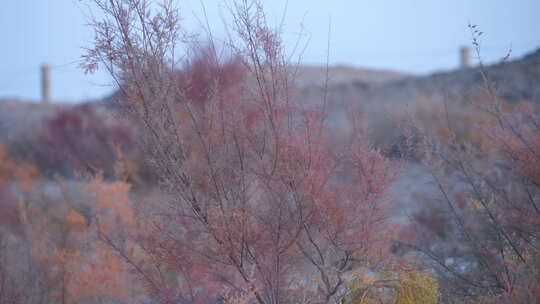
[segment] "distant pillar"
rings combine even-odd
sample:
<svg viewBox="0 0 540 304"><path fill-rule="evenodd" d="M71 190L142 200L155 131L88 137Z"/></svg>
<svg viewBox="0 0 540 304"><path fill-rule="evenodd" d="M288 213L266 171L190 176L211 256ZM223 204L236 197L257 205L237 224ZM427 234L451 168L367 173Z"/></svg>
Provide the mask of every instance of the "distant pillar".
<svg viewBox="0 0 540 304"><path fill-rule="evenodd" d="M470 51L469 47L462 47L460 50L460 67L463 69L465 69L470 67Z"/></svg>
<svg viewBox="0 0 540 304"><path fill-rule="evenodd" d="M45 64L41 66L41 91L42 103L49 103L51 102L50 95L50 66L49 66Z"/></svg>

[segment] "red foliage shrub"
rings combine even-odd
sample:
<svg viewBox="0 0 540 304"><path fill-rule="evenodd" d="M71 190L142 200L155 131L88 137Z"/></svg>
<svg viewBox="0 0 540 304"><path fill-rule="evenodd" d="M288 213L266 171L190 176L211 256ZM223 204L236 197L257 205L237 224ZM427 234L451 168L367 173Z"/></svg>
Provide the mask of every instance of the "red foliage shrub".
<svg viewBox="0 0 540 304"><path fill-rule="evenodd" d="M94 106L88 104L63 110L44 122L36 153L36 161L47 175L58 173L64 176L72 177L79 170L92 172L103 171L106 176L110 177L114 175L114 166L116 159L116 148L126 152L134 148L134 132L126 124L113 121L107 121L102 114L98 113Z"/></svg>
<svg viewBox="0 0 540 304"><path fill-rule="evenodd" d="M215 98L215 90L219 89L221 94L226 94L229 90L234 89L237 85L243 81L246 76L247 72L240 59L241 58L218 59L213 54L212 47L209 46L205 48L195 47L194 52L194 57L187 60L181 70L178 71L178 79L177 87L185 92L185 97L190 100L203 104L209 102L211 98Z"/></svg>

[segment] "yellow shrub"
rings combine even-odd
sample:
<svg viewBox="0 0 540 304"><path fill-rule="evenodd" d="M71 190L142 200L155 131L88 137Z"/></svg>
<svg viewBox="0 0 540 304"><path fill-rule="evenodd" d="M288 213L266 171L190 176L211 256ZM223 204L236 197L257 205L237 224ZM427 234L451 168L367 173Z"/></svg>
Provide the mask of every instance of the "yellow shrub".
<svg viewBox="0 0 540 304"><path fill-rule="evenodd" d="M438 282L434 277L426 273L420 272L408 272L400 274L396 287L397 295L396 304L433 304L437 303L439 297Z"/></svg>
<svg viewBox="0 0 540 304"><path fill-rule="evenodd" d="M345 304L370 304L374 303L395 304L434 304L438 303L439 293L438 283L435 277L424 272L411 271L398 274L390 273L375 275L370 275L360 274L348 285L348 293Z"/></svg>

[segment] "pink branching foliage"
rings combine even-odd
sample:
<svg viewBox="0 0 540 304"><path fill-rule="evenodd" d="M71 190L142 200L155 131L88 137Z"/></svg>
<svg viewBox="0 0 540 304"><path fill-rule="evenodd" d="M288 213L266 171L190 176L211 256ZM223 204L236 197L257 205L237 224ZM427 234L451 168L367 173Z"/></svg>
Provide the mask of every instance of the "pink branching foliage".
<svg viewBox="0 0 540 304"><path fill-rule="evenodd" d="M176 11L168 1L153 16L146 1L122 0L98 1L97 5L106 13L105 20L94 23L97 41L86 57L88 70L101 63L119 84L123 109L141 129L144 151L159 178L167 196L163 201L150 201L138 211L140 228L134 239L144 254L146 263L138 264L115 241L110 243L141 275L155 299L163 303L208 303L221 297L228 290L251 295L254 303L297 303L308 287L299 285L298 278L306 282L312 277L321 282L310 301L317 303L337 302L343 295L348 272L358 267L372 268L383 263L388 244L389 187L397 172L358 132L347 141L337 140L324 120L325 106L309 108L291 97L294 84L277 32L267 26L262 6L256 1L236 1L231 7L235 37L229 44L234 55L225 60L219 56L215 46L199 49L192 59L179 67L174 46L183 39Z"/></svg>

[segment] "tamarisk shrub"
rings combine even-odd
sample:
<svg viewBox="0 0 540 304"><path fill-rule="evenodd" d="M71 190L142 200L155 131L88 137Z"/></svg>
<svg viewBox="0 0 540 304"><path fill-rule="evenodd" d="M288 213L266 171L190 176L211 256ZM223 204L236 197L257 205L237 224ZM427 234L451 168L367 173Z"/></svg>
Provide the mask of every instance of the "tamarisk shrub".
<svg viewBox="0 0 540 304"><path fill-rule="evenodd" d="M37 142L39 146L34 150L36 161L49 176L54 173L69 177L73 177L77 171L100 171L108 177L114 176L113 167L117 152L133 149L133 143L134 132L127 127L126 123L109 122L96 111L95 106L86 104L81 106L61 110L52 117L44 122L43 129Z"/></svg>
<svg viewBox="0 0 540 304"><path fill-rule="evenodd" d="M490 102L484 105L482 114L493 121L488 124L477 124L474 129L486 139L483 145L459 144L454 130L449 126L447 141L438 141L434 136L428 139L427 152L437 185L441 191L440 206L430 214L417 214L419 239L413 246L436 262L443 289L443 301L450 303L536 303L540 301L540 253L539 249L540 225L540 184L538 179L540 170L540 126L537 110L529 106L515 106L511 109L500 100L493 82L481 65L481 75L485 81L486 97ZM478 39L480 33L476 26L470 25L474 45L480 58ZM444 212L446 218L433 225L434 211ZM426 221L431 216L432 221Z"/></svg>
<svg viewBox="0 0 540 304"><path fill-rule="evenodd" d="M159 178L166 197L162 202L150 201L138 210L140 231L133 235L139 258L124 246L125 239L118 237L107 238L108 242L127 263L141 276L154 300L163 303L213 303L232 291L242 295L251 295L249 301L259 303L336 303L343 297L346 282L353 270L361 267L376 270L387 258L389 189L397 170L365 141L358 126L347 141L337 139L325 122L325 105L309 107L293 99L294 79L277 31L268 26L261 4L257 1L235 1L230 4L234 33L226 45L229 56L220 56L214 43L185 57L179 55L179 44L195 45L180 25L178 12L168 0L157 8L144 0L94 0L106 17L93 22L96 38L85 58L87 72L100 65L109 71L119 88L120 104L125 114L140 126L142 146L149 162Z"/></svg>

